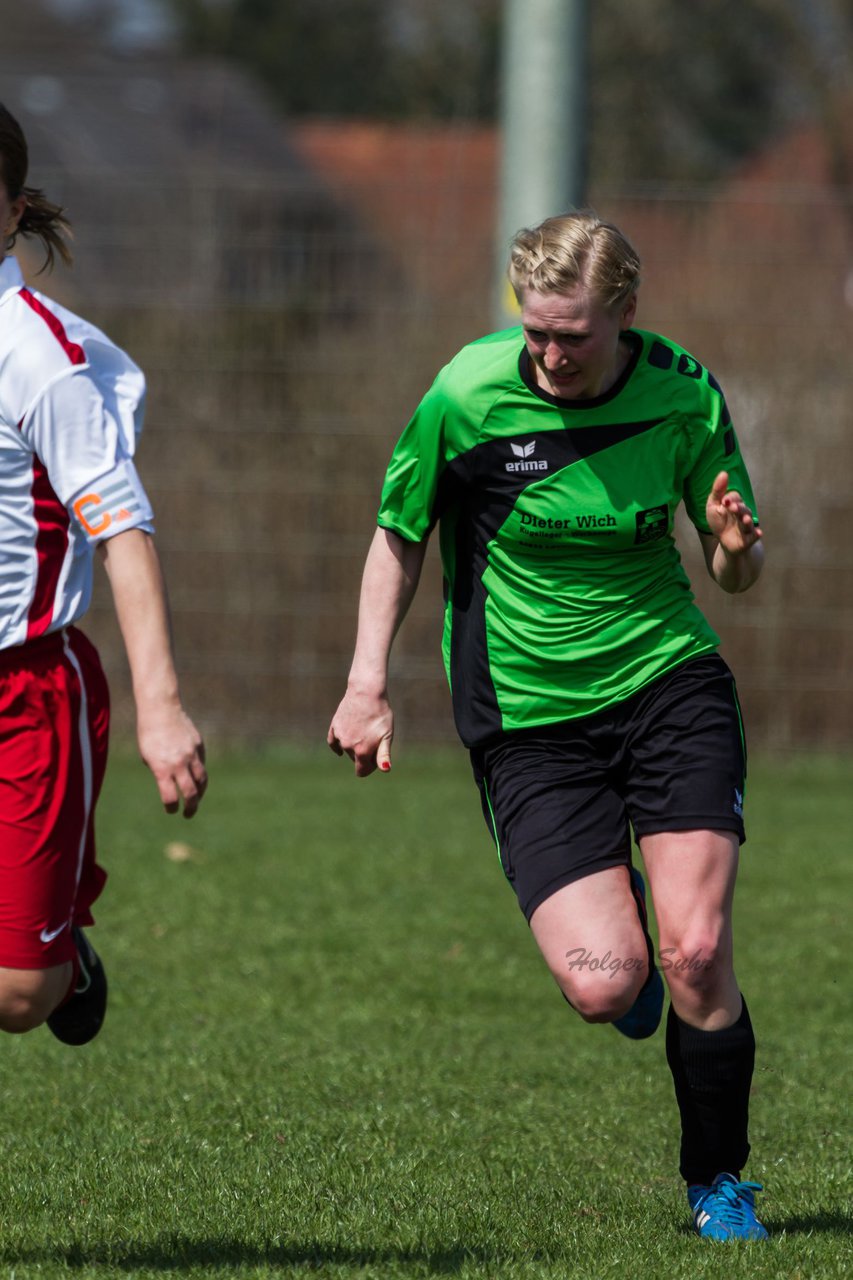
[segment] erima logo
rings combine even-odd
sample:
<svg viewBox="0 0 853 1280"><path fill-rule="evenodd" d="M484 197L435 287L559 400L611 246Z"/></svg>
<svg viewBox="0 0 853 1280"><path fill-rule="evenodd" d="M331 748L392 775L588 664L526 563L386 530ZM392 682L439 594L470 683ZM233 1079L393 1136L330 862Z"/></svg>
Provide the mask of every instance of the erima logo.
<svg viewBox="0 0 853 1280"><path fill-rule="evenodd" d="M532 458L536 445L536 440L532 440L523 445L510 442L511 449L515 456L520 460L516 462L506 462L505 467L506 472L520 472L545 471L549 468L546 460L537 460Z"/></svg>
<svg viewBox="0 0 853 1280"><path fill-rule="evenodd" d="M733 811L737 816L742 817L743 815L743 793L735 787L735 801L733 807Z"/></svg>

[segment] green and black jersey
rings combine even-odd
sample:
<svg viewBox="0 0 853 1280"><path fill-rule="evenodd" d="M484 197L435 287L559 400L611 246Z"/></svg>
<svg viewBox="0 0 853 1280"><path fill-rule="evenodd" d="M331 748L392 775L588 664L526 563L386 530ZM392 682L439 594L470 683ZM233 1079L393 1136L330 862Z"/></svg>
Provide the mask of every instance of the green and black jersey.
<svg viewBox="0 0 853 1280"><path fill-rule="evenodd" d="M605 395L585 401L562 401L537 388L520 329L513 328L469 344L439 374L397 444L386 475L377 523L410 541L421 541L438 521L446 597L443 650L458 732L467 746L478 745L503 732L586 716L620 701L691 657L714 650L720 641L696 606L673 536L674 511L683 499L694 526L708 533L704 507L715 476L723 469L754 511L751 488L721 387L691 355L661 336L633 329L626 336L634 351L623 375Z"/></svg>

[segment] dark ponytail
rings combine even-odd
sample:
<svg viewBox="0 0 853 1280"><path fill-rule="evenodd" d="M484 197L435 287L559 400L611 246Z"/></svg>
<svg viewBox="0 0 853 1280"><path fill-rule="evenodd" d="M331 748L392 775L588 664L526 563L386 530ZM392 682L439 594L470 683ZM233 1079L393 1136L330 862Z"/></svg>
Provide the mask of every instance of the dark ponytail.
<svg viewBox="0 0 853 1280"><path fill-rule="evenodd" d="M9 239L8 248L13 247L17 235L34 236L41 240L45 253L45 261L40 270L52 269L56 252L66 265L71 265L72 255L67 241L71 234L70 224L64 216L62 207L48 201L41 190L24 186L20 193L27 199L26 208L15 232Z"/></svg>
<svg viewBox="0 0 853 1280"><path fill-rule="evenodd" d="M0 165L9 198L14 200L22 196L26 199L26 207L15 231L8 238L5 249L12 249L19 234L28 237L32 236L41 240L46 257L40 270L52 269L57 253L66 265L70 265L72 257L68 242L71 235L70 224L64 216L62 207L47 200L42 191L25 185L28 168L28 150L23 132L17 121L4 106L0 103Z"/></svg>

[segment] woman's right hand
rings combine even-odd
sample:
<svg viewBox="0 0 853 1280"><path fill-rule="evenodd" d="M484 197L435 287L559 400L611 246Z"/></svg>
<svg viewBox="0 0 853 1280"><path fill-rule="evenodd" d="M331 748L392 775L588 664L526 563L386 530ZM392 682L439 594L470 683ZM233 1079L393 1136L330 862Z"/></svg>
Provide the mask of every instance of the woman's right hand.
<svg viewBox="0 0 853 1280"><path fill-rule="evenodd" d="M366 777L378 769L384 772L390 771L391 765L390 755L394 729L393 714L386 696L348 689L332 719L327 736L327 743L337 755L346 755L354 761L356 777Z"/></svg>

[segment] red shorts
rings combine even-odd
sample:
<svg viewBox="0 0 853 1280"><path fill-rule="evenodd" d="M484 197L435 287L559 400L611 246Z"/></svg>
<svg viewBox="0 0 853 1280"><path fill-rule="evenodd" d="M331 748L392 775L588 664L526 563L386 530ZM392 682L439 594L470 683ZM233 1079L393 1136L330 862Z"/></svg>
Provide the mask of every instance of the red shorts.
<svg viewBox="0 0 853 1280"><path fill-rule="evenodd" d="M95 861L94 810L106 767L109 720L109 693L97 651L81 632L70 628L0 652L0 967L44 970L75 958L70 925L92 925L91 906L101 892L107 875Z"/></svg>

